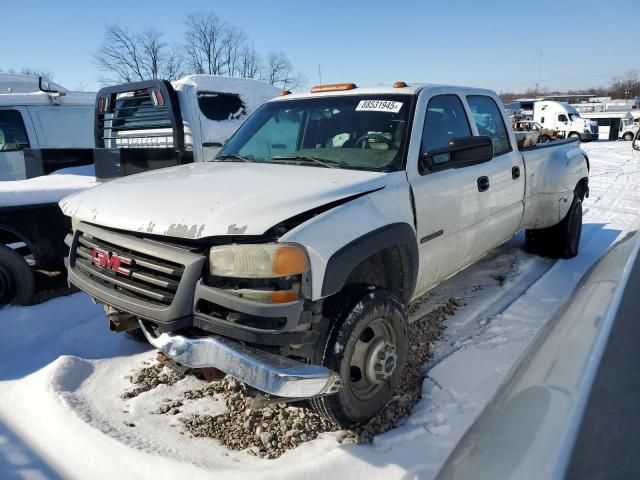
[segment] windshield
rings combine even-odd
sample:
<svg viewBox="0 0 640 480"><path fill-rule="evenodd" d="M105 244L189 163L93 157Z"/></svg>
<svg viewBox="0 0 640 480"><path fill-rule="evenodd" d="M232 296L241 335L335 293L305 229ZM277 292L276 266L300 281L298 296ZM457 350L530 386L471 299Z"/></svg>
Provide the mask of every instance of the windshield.
<svg viewBox="0 0 640 480"><path fill-rule="evenodd" d="M292 163L317 167L356 169L376 171L391 171L401 169L403 165L403 151L408 129L408 113L413 96L406 95L383 95L369 96L346 95L294 100L269 102L262 106L240 128L219 153L214 161L250 161L272 163Z"/></svg>
<svg viewBox="0 0 640 480"><path fill-rule="evenodd" d="M569 116L572 121L576 121L575 120L581 119L580 115L576 113L569 113Z"/></svg>

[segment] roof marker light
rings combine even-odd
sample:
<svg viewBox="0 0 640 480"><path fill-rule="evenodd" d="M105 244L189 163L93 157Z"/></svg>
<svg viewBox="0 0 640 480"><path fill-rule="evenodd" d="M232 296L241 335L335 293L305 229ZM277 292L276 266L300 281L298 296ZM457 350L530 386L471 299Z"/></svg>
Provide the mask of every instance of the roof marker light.
<svg viewBox="0 0 640 480"><path fill-rule="evenodd" d="M311 89L311 93L317 93L322 92L333 91L350 90L358 87L353 83L338 83L340 84L335 84L319 85L315 86Z"/></svg>
<svg viewBox="0 0 640 480"><path fill-rule="evenodd" d="M408 86L406 82L402 81L397 81L393 84L393 88L403 88Z"/></svg>
<svg viewBox="0 0 640 480"><path fill-rule="evenodd" d="M279 96L283 96L290 95L291 93L291 91L289 90L282 90L281 92L280 90Z"/></svg>

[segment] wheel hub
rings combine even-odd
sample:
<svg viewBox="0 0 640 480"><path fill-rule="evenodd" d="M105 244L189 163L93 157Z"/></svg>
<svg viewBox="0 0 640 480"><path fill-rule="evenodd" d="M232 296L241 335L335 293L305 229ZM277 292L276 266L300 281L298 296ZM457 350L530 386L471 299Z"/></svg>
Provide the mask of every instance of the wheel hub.
<svg viewBox="0 0 640 480"><path fill-rule="evenodd" d="M370 383L377 384L381 384L388 380L392 375L395 370L397 363L397 358L395 350L395 346L382 339L378 339L371 348L368 354L366 364L366 376Z"/></svg>

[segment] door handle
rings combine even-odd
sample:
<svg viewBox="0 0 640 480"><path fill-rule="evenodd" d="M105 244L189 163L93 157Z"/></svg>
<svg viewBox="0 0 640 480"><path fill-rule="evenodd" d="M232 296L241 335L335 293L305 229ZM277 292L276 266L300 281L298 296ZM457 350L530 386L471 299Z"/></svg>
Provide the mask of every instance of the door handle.
<svg viewBox="0 0 640 480"><path fill-rule="evenodd" d="M520 169L518 166L514 166L513 168L512 166L512 177L514 180L519 178L520 176Z"/></svg>
<svg viewBox="0 0 640 480"><path fill-rule="evenodd" d="M484 192L488 190L490 186L489 178L486 176L482 176L477 179L477 184L479 193L480 192Z"/></svg>

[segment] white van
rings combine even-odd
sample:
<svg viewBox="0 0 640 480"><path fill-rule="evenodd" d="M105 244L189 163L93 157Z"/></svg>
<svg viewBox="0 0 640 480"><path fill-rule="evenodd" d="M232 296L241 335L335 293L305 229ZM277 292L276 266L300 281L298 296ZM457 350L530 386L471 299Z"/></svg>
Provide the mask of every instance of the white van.
<svg viewBox="0 0 640 480"><path fill-rule="evenodd" d="M630 141L634 138L635 131L633 127L633 117L629 111L605 111L603 112L590 112L581 114L583 118L595 121L598 124L599 140L617 140L621 138Z"/></svg>
<svg viewBox="0 0 640 480"><path fill-rule="evenodd" d="M71 92L57 85L46 82L40 77L10 74L0 74L0 129L0 181L25 179L27 177L25 163L24 150L29 148L34 149L91 149L94 145L94 117L95 93Z"/></svg>
<svg viewBox="0 0 640 480"><path fill-rule="evenodd" d="M561 133L565 137L578 138L582 141L598 140L598 128L597 123L583 118L577 110L567 103L555 101L538 101L534 103L533 112L533 120L548 129L556 130Z"/></svg>

